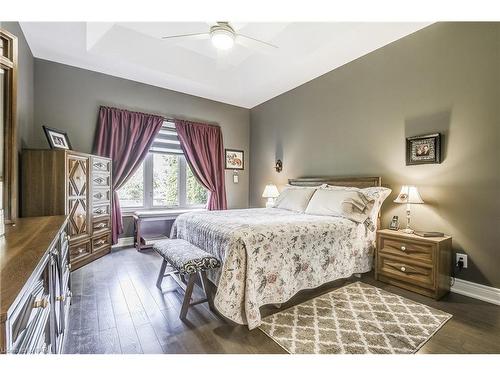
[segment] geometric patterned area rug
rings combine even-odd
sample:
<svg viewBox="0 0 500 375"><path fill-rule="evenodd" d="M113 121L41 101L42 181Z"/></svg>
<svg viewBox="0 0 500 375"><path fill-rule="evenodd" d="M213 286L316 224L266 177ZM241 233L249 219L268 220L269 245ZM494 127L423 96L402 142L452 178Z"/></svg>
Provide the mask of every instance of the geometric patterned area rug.
<svg viewBox="0 0 500 375"><path fill-rule="evenodd" d="M289 353L296 354L363 354L367 353L406 354L415 353L424 344L450 319L452 315L361 282L356 282L267 317L263 319L259 328Z"/></svg>

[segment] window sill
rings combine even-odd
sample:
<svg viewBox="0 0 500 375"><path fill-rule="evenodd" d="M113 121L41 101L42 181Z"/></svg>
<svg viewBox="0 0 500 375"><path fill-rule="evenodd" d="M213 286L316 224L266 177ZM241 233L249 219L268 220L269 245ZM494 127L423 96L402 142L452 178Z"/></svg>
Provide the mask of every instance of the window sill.
<svg viewBox="0 0 500 375"><path fill-rule="evenodd" d="M170 209L138 209L132 210L122 211L122 217L127 217L138 216L142 218L145 217L152 217L173 216L177 216L184 213L191 212L202 211L206 211L206 208L172 208Z"/></svg>

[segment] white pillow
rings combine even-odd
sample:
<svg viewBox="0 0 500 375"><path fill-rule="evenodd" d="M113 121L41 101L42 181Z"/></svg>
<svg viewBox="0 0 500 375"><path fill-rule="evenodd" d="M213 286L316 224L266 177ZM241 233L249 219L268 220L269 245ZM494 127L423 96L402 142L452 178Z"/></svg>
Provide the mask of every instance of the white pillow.
<svg viewBox="0 0 500 375"><path fill-rule="evenodd" d="M315 187L312 188L308 187L295 187L289 186L284 189L277 198L275 203L273 207L278 208L300 212L304 212L308 205L309 201L317 188Z"/></svg>
<svg viewBox="0 0 500 375"><path fill-rule="evenodd" d="M317 190L311 199L308 206L305 211L306 214L337 216L345 217L358 222L363 221L364 216L368 217L373 225L376 225L378 216L381 206L384 201L391 193L391 189L380 187L373 187L362 189L351 187L332 186L328 185ZM346 211L346 205L342 203L348 200L365 200L358 194L362 194L366 199L366 210L361 214L354 212L354 213Z"/></svg>
<svg viewBox="0 0 500 375"><path fill-rule="evenodd" d="M355 191L340 189L335 189L323 188L316 191L310 200L305 212L306 214L332 216L344 216L344 211L342 205L343 202L348 199L359 199L359 192Z"/></svg>
<svg viewBox="0 0 500 375"><path fill-rule="evenodd" d="M366 197L370 199L374 199L374 206L370 215L371 220L375 225L377 222L377 218L381 207L386 198L389 196L392 191L391 189L383 187L372 187L361 189L353 187L344 187L327 185L324 189L342 190L355 191L363 193Z"/></svg>

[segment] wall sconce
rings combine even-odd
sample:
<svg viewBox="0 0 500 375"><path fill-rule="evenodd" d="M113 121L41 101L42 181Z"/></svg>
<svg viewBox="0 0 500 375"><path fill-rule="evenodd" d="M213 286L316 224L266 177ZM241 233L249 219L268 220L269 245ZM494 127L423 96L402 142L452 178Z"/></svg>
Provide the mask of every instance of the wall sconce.
<svg viewBox="0 0 500 375"><path fill-rule="evenodd" d="M279 173L281 172L283 168L282 163L282 162L279 158L276 162L275 167L276 172Z"/></svg>

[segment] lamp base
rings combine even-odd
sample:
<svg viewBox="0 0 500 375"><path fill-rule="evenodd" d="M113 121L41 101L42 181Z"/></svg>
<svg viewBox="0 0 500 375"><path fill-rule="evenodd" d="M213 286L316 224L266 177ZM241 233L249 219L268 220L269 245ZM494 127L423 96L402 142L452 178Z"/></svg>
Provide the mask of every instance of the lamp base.
<svg viewBox="0 0 500 375"><path fill-rule="evenodd" d="M402 229L401 232L408 234L413 234L414 232L414 230L410 228L404 228L406 229Z"/></svg>
<svg viewBox="0 0 500 375"><path fill-rule="evenodd" d="M266 203L266 208L272 208L274 206L275 202L274 198L268 198L267 202Z"/></svg>

